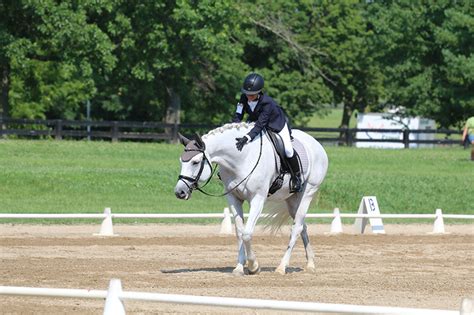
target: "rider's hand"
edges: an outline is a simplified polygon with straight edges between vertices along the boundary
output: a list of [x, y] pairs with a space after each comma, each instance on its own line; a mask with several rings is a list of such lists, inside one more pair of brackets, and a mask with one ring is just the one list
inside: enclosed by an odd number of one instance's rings
[[240, 138], [236, 138], [234, 139], [238, 142], [236, 142], [236, 146], [239, 151], [241, 151], [244, 145], [247, 144], [248, 140], [249, 140], [247, 136], [245, 136]]

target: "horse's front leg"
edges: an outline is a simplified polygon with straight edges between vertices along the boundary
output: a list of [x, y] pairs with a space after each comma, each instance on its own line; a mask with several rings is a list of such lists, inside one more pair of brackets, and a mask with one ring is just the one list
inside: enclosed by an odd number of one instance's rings
[[235, 228], [238, 244], [238, 253], [237, 266], [233, 269], [233, 274], [241, 276], [245, 275], [244, 274], [244, 266], [246, 262], [246, 257], [245, 250], [242, 237], [244, 229], [243, 216], [242, 202], [231, 195], [227, 196], [230, 209], [234, 217]]
[[255, 227], [258, 219], [262, 211], [265, 199], [266, 198], [261, 196], [257, 195], [250, 201], [250, 207], [249, 216], [242, 236], [246, 251], [247, 255], [248, 266], [249, 274], [256, 274], [260, 272], [260, 267], [256, 258], [255, 254], [252, 249], [251, 242]]

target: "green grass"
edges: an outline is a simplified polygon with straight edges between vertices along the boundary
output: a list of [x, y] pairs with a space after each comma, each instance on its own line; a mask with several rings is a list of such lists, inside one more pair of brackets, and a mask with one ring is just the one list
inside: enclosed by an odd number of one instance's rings
[[[105, 207], [111, 207], [113, 212], [160, 213], [205, 212], [220, 212], [227, 205], [224, 197], [214, 198], [195, 192], [189, 202], [176, 199], [173, 192], [180, 169], [179, 158], [183, 146], [177, 145], [149, 143], [129, 143], [53, 141], [1, 140], [0, 145], [0, 213], [101, 213]], [[389, 150], [336, 147], [327, 147], [330, 163], [328, 174], [316, 201], [312, 204], [310, 212], [327, 212], [338, 206], [342, 212], [356, 212], [362, 196], [376, 195], [382, 213], [434, 213], [436, 208], [441, 208], [446, 213], [474, 214], [474, 195], [473, 191], [474, 163], [468, 160], [469, 151], [458, 147], [427, 149]], [[214, 193], [223, 192], [217, 179], [210, 183], [208, 191]]]
[[436, 208], [441, 208], [446, 213], [474, 213], [474, 195], [472, 195], [474, 174], [474, 162], [468, 160], [470, 152], [459, 147], [428, 149], [389, 150], [375, 149], [360, 149], [341, 147], [337, 148], [328, 148], [330, 163], [329, 171], [321, 192], [320, 206], [324, 208], [339, 207], [344, 211], [353, 211], [357, 209], [362, 196], [373, 195], [377, 197], [382, 213], [433, 213]]
[[[342, 113], [343, 112], [342, 108], [335, 108], [330, 110], [328, 114], [322, 117], [318, 115], [312, 116], [307, 125], [307, 127], [318, 128], [337, 128], [341, 125]], [[356, 128], [357, 122], [357, 118], [353, 114], [350, 121], [350, 128]]]

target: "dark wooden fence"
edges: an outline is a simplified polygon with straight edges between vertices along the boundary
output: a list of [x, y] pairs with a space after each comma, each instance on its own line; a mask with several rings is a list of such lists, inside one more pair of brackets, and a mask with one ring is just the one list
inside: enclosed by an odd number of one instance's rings
[[[5, 138], [11, 137], [22, 138], [53, 138], [57, 140], [66, 139], [99, 139], [115, 141], [125, 140], [142, 141], [155, 141], [162, 140], [170, 142], [177, 141], [178, 132], [188, 135], [198, 132], [202, 134], [218, 126], [206, 124], [168, 124], [156, 122], [108, 121], [86, 121], [52, 120], [0, 119], [0, 137]], [[405, 148], [409, 148], [411, 144], [428, 144], [447, 145], [460, 144], [460, 137], [461, 131], [446, 129], [430, 130], [388, 129], [327, 128], [316, 128], [294, 127], [307, 132], [321, 142], [328, 142], [343, 145], [351, 146], [358, 142], [369, 142], [402, 143]], [[370, 139], [357, 138], [357, 133], [375, 134], [373, 133], [396, 134], [389, 139]], [[411, 139], [410, 134], [435, 134], [435, 140], [421, 140]]]

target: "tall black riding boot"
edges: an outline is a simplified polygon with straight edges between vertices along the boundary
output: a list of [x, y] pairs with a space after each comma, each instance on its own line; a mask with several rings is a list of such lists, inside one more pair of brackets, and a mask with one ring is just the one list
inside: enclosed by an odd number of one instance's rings
[[294, 153], [293, 157], [287, 159], [291, 168], [290, 190], [290, 193], [299, 192], [301, 192], [302, 188], [301, 175], [300, 167], [298, 158], [296, 153]]

